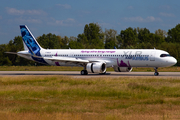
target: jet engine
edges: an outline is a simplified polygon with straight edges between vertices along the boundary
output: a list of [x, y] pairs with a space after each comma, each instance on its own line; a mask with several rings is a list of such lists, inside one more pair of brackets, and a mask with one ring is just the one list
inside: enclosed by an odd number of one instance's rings
[[91, 73], [105, 73], [106, 71], [106, 63], [98, 62], [94, 62], [96, 63], [88, 63], [86, 67], [86, 70]]
[[113, 68], [115, 72], [131, 72], [132, 71], [132, 67], [120, 67], [114, 66]]

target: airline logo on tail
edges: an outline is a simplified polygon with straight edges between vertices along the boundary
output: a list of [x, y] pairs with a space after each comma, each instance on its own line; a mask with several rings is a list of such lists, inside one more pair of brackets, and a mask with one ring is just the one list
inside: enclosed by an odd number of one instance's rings
[[22, 38], [24, 42], [32, 56], [31, 56], [33, 60], [34, 60], [41, 63], [47, 64], [47, 63], [41, 56], [40, 52], [41, 48], [39, 44], [38, 44], [36, 40], [26, 25], [20, 25], [20, 27]]
[[29, 51], [32, 55], [41, 56], [40, 53], [40, 49], [41, 49], [35, 39], [31, 33], [25, 25], [21, 25], [20, 28], [22, 37], [24, 42], [29, 50]]

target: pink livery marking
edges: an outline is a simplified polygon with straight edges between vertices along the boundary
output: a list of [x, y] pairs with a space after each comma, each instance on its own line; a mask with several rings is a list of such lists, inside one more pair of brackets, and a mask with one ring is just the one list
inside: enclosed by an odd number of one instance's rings
[[81, 51], [81, 53], [115, 53], [117, 51], [83, 51], [85, 50]]
[[57, 56], [57, 53], [54, 55]]
[[118, 59], [117, 57], [117, 65], [120, 67], [131, 67], [130, 63], [129, 62], [128, 60], [128, 66], [127, 64], [122, 61], [124, 60], [121, 60], [119, 64]]
[[56, 66], [60, 66], [59, 62], [55, 62]]

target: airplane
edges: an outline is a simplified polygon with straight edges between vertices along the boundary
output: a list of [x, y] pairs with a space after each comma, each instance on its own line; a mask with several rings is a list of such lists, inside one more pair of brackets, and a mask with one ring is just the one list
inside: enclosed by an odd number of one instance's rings
[[160, 67], [166, 67], [176, 65], [177, 61], [174, 57], [170, 56], [168, 52], [162, 50], [152, 49], [45, 49], [40, 46], [31, 32], [26, 25], [20, 25], [21, 34], [23, 39], [24, 51], [20, 51], [16, 53], [12, 52], [6, 52], [6, 53], [19, 55], [21, 57], [41, 63], [50, 65], [59, 66], [80, 66], [85, 68], [79, 73], [82, 75], [88, 75], [88, 73], [93, 73], [106, 74], [106, 70], [109, 66], [113, 68], [115, 72], [131, 72], [133, 67], [153, 67], [155, 71], [154, 75], [158, 77], [159, 73], [157, 69]]

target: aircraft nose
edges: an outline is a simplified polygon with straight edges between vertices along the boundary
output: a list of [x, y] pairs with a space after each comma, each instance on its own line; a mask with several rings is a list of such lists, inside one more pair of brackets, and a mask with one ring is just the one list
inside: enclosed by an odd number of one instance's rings
[[169, 62], [171, 65], [175, 65], [177, 62], [177, 61], [173, 56]]

